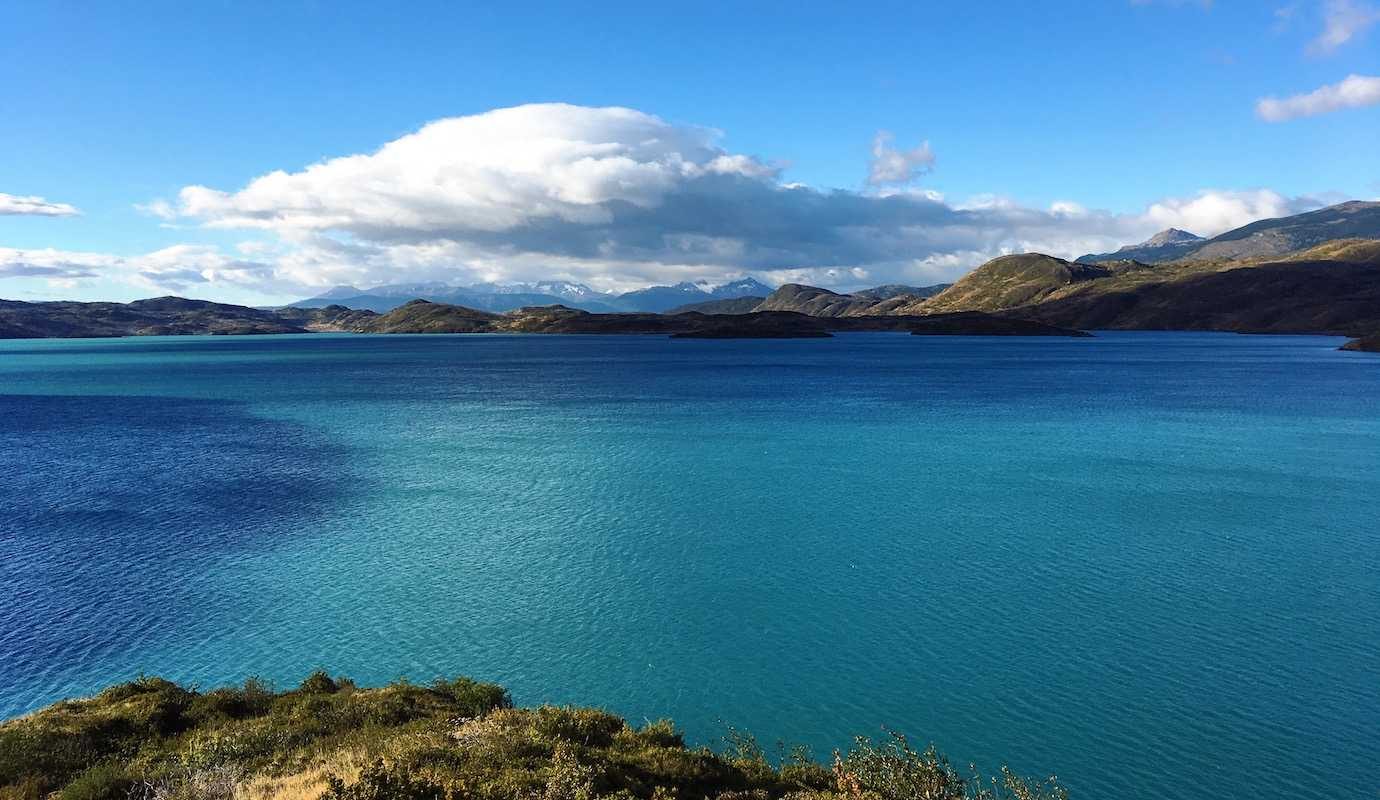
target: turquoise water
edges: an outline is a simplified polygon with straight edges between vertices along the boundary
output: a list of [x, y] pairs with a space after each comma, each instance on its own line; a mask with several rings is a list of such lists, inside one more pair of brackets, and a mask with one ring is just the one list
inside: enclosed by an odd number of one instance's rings
[[936, 743], [958, 761], [1060, 776], [1077, 797], [1369, 797], [1380, 787], [1380, 356], [1336, 352], [1337, 338], [1140, 333], [1073, 339], [990, 339], [861, 334], [802, 341], [675, 341], [659, 337], [323, 336], [0, 342], [0, 717], [147, 672], [208, 685], [258, 674], [290, 686], [318, 665], [369, 683], [465, 674], [506, 684], [519, 702], [599, 703], [636, 721], [673, 716], [696, 742], [716, 743], [728, 724], [813, 747], [817, 756], [884, 725]]

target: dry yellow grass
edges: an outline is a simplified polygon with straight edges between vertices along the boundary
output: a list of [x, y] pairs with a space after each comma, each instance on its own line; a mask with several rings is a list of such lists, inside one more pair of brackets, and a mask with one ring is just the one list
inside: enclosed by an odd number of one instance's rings
[[357, 780], [361, 772], [372, 761], [372, 756], [361, 748], [330, 753], [316, 764], [304, 770], [285, 775], [270, 775], [262, 774], [250, 777], [238, 785], [235, 792], [236, 800], [318, 800], [326, 790], [328, 777], [334, 775], [348, 782]]

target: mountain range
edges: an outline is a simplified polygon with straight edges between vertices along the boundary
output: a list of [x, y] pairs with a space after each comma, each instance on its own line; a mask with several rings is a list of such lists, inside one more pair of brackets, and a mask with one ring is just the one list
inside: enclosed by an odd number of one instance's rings
[[1329, 241], [1350, 238], [1380, 238], [1380, 202], [1351, 201], [1313, 211], [1287, 217], [1262, 220], [1240, 227], [1211, 238], [1205, 238], [1172, 227], [1139, 244], [1126, 246], [1114, 252], [1083, 255], [1076, 260], [1082, 263], [1130, 260], [1153, 264], [1181, 261], [1215, 261], [1264, 258], [1300, 251]]
[[[1347, 349], [1380, 350], [1380, 202], [1350, 202], [1304, 214], [1257, 222], [1206, 240], [1174, 228], [1138, 245], [1073, 261], [1037, 253], [1002, 256], [985, 263], [952, 285], [928, 287], [890, 285], [848, 294], [791, 283], [771, 290], [751, 277], [717, 287], [685, 283], [607, 295], [578, 284], [558, 282], [454, 287], [431, 283], [377, 287], [360, 296], [354, 287], [340, 287], [310, 301], [282, 308], [260, 309], [172, 297], [122, 303], [97, 303], [0, 301], [0, 338], [112, 336], [205, 333], [300, 333], [312, 331], [423, 332], [663, 333], [686, 336], [814, 336], [842, 330], [883, 330], [954, 333], [1071, 333], [1080, 330], [1212, 330], [1257, 333], [1326, 333], [1354, 337]], [[387, 300], [383, 312], [357, 301], [361, 296]], [[445, 298], [432, 302], [415, 295]]]
[[622, 293], [603, 293], [581, 283], [558, 281], [503, 284], [489, 283], [455, 286], [437, 282], [387, 285], [364, 289], [348, 286], [338, 286], [318, 296], [290, 304], [298, 308], [317, 308], [329, 305], [341, 305], [354, 309], [366, 309], [381, 313], [394, 309], [413, 299], [464, 306], [485, 311], [503, 312], [529, 306], [560, 305], [596, 313], [645, 312], [660, 313], [683, 305], [765, 295], [773, 291], [770, 287], [751, 277], [746, 277], [718, 285], [684, 282], [670, 286], [654, 286]]
[[[1324, 333], [1359, 337], [1348, 349], [1363, 350], [1380, 346], [1380, 202], [1351, 202], [1295, 216], [1257, 222], [1206, 240], [1172, 228], [1142, 244], [1123, 248], [1115, 253], [1072, 261], [1037, 253], [1002, 256], [985, 263], [933, 297], [872, 300], [793, 283], [780, 287], [755, 308], [827, 316], [914, 315], [980, 312], [1080, 329], [1214, 330], [1261, 333]], [[1132, 254], [1145, 256], [1149, 261], [1125, 257]]]

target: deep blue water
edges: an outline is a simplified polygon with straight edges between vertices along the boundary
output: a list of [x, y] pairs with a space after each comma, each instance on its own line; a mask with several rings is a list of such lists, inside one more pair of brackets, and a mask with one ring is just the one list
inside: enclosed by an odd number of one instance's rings
[[0, 342], [0, 717], [147, 672], [207, 686], [257, 674], [290, 686], [318, 665], [367, 683], [465, 674], [506, 684], [519, 702], [599, 703], [636, 721], [672, 716], [696, 742], [714, 743], [729, 724], [827, 751], [884, 725], [936, 743], [956, 760], [1059, 776], [1078, 798], [1374, 798], [1380, 784], [1380, 356], [1337, 352], [1333, 338], [1134, 333], [1086, 339], [976, 339], [873, 334], [800, 341], [675, 341], [660, 337], [306, 336]]

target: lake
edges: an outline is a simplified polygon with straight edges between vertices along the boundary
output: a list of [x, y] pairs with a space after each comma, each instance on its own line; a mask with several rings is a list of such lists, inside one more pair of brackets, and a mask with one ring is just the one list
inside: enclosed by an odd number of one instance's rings
[[465, 674], [509, 686], [517, 702], [598, 704], [636, 721], [673, 717], [692, 741], [717, 745], [729, 725], [813, 748], [816, 757], [887, 727], [936, 744], [957, 762], [1060, 777], [1076, 798], [1375, 797], [1380, 756], [1380, 356], [1338, 352], [1339, 338], [1184, 333], [1103, 333], [1090, 340], [848, 334], [820, 340], [707, 341], [628, 336], [269, 336], [0, 341], [0, 718], [149, 672], [206, 687], [258, 675], [290, 687], [318, 666], [367, 684]]

